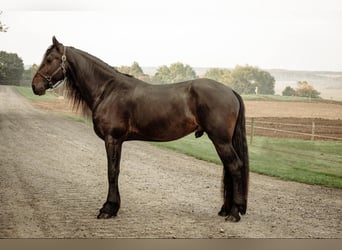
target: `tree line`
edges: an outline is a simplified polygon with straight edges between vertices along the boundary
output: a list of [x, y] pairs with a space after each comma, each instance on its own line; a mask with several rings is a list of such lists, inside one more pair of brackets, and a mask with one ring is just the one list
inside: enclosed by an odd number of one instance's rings
[[24, 66], [23, 61], [17, 54], [13, 53], [8, 53], [4, 51], [0, 51], [0, 84], [3, 85], [9, 84], [10, 85], [19, 85], [23, 75], [24, 70]]
[[306, 81], [298, 81], [297, 84], [297, 88], [295, 89], [289, 86], [286, 87], [282, 93], [283, 96], [296, 96], [301, 97], [316, 98], [320, 98], [320, 92], [314, 89], [314, 87]]
[[[249, 66], [250, 65], [242, 66], [238, 65], [233, 69], [211, 68], [206, 71], [204, 75], [200, 76], [196, 75], [196, 72], [188, 65], [178, 62], [170, 65], [169, 67], [165, 65], [158, 67], [155, 74], [151, 76], [144, 73], [142, 69], [136, 61], [130, 66], [114, 67], [119, 71], [126, 74], [129, 74], [135, 77], [153, 84], [163, 84], [179, 82], [194, 79], [201, 77], [209, 78], [223, 83], [229, 86], [239, 93], [242, 94], [255, 94], [274, 95], [275, 79], [269, 72], [262, 70], [257, 67]], [[282, 93], [283, 96], [296, 96], [314, 98], [320, 98], [320, 92], [314, 89], [314, 87], [306, 81], [298, 81], [296, 90], [288, 86], [287, 86]]]
[[228, 69], [212, 68], [206, 71], [204, 75], [198, 76], [193, 68], [186, 64], [180, 62], [174, 63], [169, 66], [164, 65], [157, 68], [155, 74], [150, 76], [145, 74], [137, 62], [135, 62], [130, 66], [123, 66], [115, 68], [120, 72], [132, 75], [135, 77], [153, 84], [162, 84], [173, 83], [195, 79], [202, 77], [209, 78], [223, 83], [231, 87], [241, 94], [274, 94], [275, 79], [269, 73], [258, 68], [246, 65], [247, 66], [236, 66], [233, 70]]
[[[169, 66], [165, 65], [158, 67], [154, 75], [145, 74], [140, 66], [136, 61], [130, 66], [112, 67], [121, 72], [131, 75], [144, 81], [154, 84], [165, 84], [179, 82], [203, 77], [213, 79], [231, 87], [240, 94], [259, 94], [274, 95], [275, 80], [273, 76], [268, 72], [260, 69], [260, 68], [247, 65], [243, 66], [237, 66], [233, 69], [213, 68], [208, 69], [204, 75], [198, 76], [195, 71], [191, 66], [180, 62], [174, 63]], [[24, 69], [24, 65], [22, 60], [16, 53], [8, 53], [4, 51], [0, 51], [0, 85], [17, 85], [30, 86], [33, 77], [36, 71], [37, 65], [34, 65], [27, 69]], [[285, 96], [302, 96], [314, 98], [318, 98], [320, 93], [314, 89], [312, 85], [305, 81], [299, 81], [297, 90], [288, 87], [281, 93]]]

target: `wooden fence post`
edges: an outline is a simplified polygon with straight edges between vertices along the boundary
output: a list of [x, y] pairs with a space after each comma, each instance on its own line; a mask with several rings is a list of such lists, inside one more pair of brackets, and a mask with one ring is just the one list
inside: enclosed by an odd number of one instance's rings
[[254, 132], [254, 117], [252, 117], [251, 120], [251, 124], [250, 139], [250, 144], [251, 146], [253, 142]]
[[312, 127], [311, 140], [314, 141], [315, 133], [315, 121], [312, 121]]

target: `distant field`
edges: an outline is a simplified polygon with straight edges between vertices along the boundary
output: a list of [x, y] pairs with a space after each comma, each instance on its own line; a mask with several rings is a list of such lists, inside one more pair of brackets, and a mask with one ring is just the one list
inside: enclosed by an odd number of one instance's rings
[[306, 97], [290, 96], [272, 95], [242, 95], [243, 99], [246, 100], [256, 100], [263, 101], [261, 100], [268, 101], [275, 101], [298, 102], [321, 102], [325, 100], [319, 99], [311, 99]]
[[335, 120], [338, 119], [342, 119], [342, 102], [313, 101], [289, 101], [267, 100], [255, 100], [245, 99], [246, 113], [246, 117], [286, 117], [309, 118], [319, 118]]

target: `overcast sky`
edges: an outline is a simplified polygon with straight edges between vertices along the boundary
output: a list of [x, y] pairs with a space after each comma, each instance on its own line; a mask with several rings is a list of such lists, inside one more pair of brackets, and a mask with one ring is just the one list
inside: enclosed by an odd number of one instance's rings
[[90, 53], [115, 66], [130, 65], [136, 60], [141, 66], [155, 66], [168, 65], [175, 62], [182, 62], [194, 67], [233, 67], [247, 64], [265, 69], [278, 68], [300, 70], [321, 70], [342, 71], [342, 0], [336, 0], [185, 0], [94, 0], [90, 1], [78, 0], [57, 0], [53, 1], [41, 0], [2, 0], [0, 8], [3, 12], [0, 18], [1, 22], [9, 26], [8, 33], [0, 33], [0, 50], [17, 53], [27, 65], [35, 63], [39, 64], [45, 51], [50, 44], [53, 34], [63, 44], [79, 48]]

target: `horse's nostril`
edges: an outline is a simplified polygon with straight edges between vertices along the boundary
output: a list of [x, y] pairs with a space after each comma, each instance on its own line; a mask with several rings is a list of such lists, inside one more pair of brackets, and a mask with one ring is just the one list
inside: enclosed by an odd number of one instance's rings
[[39, 94], [37, 93], [38, 89], [35, 85], [32, 85], [32, 89], [34, 94]]
[[39, 95], [45, 94], [44, 93], [44, 88], [43, 88], [40, 86], [32, 85], [32, 89], [34, 94]]

